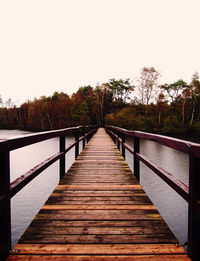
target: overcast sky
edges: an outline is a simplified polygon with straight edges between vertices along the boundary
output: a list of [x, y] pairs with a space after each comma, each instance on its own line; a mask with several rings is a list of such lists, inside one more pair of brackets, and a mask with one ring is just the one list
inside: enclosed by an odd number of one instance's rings
[[19, 104], [29, 99], [38, 98], [43, 95], [52, 95], [54, 91], [63, 91], [69, 94], [76, 92], [79, 87], [90, 84], [94, 86], [98, 83], [106, 82], [111, 78], [127, 78], [134, 79], [140, 75], [140, 71], [144, 66], [153, 67], [162, 73], [161, 83], [169, 83], [181, 79], [189, 82], [194, 71], [200, 72], [200, 14], [200, 0], [54, 0], [0, 0], [0, 93], [4, 102], [10, 97], [14, 102]]

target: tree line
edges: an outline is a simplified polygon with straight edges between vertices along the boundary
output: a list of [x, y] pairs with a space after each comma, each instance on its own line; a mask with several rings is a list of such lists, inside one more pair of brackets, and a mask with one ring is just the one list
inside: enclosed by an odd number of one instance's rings
[[56, 92], [51, 96], [44, 96], [24, 103], [18, 107], [12, 104], [11, 99], [5, 106], [1, 106], [0, 111], [0, 128], [14, 128], [37, 131], [50, 130], [82, 125], [93, 124], [102, 126], [106, 125], [114, 125], [129, 129], [165, 134], [200, 133], [200, 82], [198, 73], [194, 73], [189, 84], [180, 79], [173, 83], [159, 84], [160, 74], [154, 67], [143, 67], [141, 73], [134, 84], [130, 79], [111, 79], [107, 82], [102, 84], [98, 84], [94, 87], [89, 85], [81, 87], [74, 93], [70, 96], [63, 92]]

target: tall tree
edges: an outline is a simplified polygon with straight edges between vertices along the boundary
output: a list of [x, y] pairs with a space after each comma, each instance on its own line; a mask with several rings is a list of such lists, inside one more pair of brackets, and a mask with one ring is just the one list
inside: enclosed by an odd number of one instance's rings
[[160, 129], [161, 123], [161, 119], [162, 115], [167, 109], [167, 102], [163, 93], [161, 91], [158, 97], [157, 103], [158, 115], [158, 129]]
[[191, 95], [192, 105], [192, 112], [191, 114], [190, 125], [192, 125], [194, 120], [195, 112], [195, 110], [196, 112], [198, 101], [200, 106], [200, 85], [199, 76], [197, 72], [193, 74], [191, 83], [190, 83], [189, 87]]
[[141, 104], [149, 106], [147, 105], [151, 104], [149, 103], [154, 101], [156, 89], [158, 86], [158, 80], [160, 76], [160, 73], [153, 67], [144, 67], [141, 72], [141, 74], [139, 78], [138, 79], [139, 84], [137, 87], [137, 94], [138, 92], [137, 98]]
[[88, 86], [84, 86], [79, 88], [77, 92], [80, 93], [83, 99], [86, 99], [93, 89], [89, 84]]
[[22, 104], [19, 109], [20, 111], [21, 118], [21, 122], [20, 124], [22, 128], [26, 130], [27, 128], [28, 130], [28, 113], [30, 102], [26, 102]]
[[182, 104], [181, 114], [182, 116], [182, 125], [184, 128], [185, 124], [185, 112], [186, 102], [189, 97], [190, 97], [190, 93], [188, 88], [185, 88], [182, 93], [183, 94], [178, 97]]
[[187, 83], [185, 82], [181, 79], [171, 84], [165, 84], [161, 86], [162, 89], [167, 92], [167, 93], [169, 97], [170, 99], [171, 97], [171, 102], [174, 102], [177, 98], [178, 96], [182, 94], [182, 93], [187, 87]]
[[118, 80], [114, 79], [110, 79], [109, 83], [107, 84], [113, 96], [113, 101], [119, 104], [120, 103], [125, 103], [130, 99], [130, 95], [133, 90], [134, 90], [134, 86], [130, 84], [130, 79], [124, 79], [126, 80], [120, 79]]
[[104, 104], [106, 95], [109, 91], [109, 87], [108, 85], [103, 83], [104, 84], [100, 85], [98, 84], [95, 88], [93, 92], [93, 97], [96, 103], [97, 109], [97, 123], [102, 126], [104, 125]]

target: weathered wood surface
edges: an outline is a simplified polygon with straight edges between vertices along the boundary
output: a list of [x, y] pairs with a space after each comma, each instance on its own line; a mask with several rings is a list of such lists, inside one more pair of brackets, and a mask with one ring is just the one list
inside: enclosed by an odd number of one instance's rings
[[115, 260], [190, 260], [181, 246], [178, 246], [178, 242], [137, 181], [115, 145], [103, 129], [99, 129], [90, 141], [56, 188], [24, 234], [14, 248], [12, 253], [7, 260], [72, 260], [81, 261], [92, 260], [96, 261]]

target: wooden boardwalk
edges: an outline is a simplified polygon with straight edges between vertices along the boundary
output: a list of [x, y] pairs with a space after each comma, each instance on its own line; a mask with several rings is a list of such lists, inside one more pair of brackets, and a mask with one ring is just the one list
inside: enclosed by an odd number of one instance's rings
[[184, 249], [178, 245], [177, 240], [169, 229], [161, 216], [143, 190], [132, 173], [115, 145], [106, 133], [104, 129], [99, 129], [95, 134], [56, 188], [24, 234], [16, 245], [13, 252], [8, 258], [8, 260], [65, 260], [80, 261], [93, 260], [95, 261], [114, 260], [190, 260], [185, 253]]

